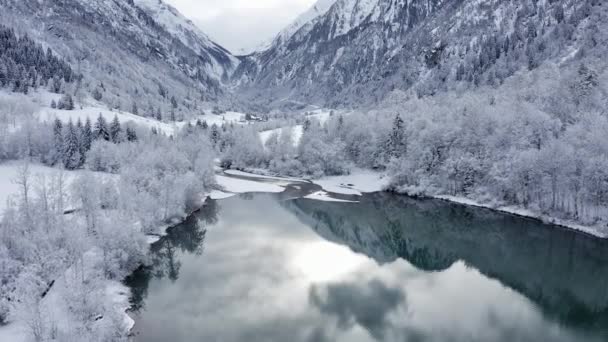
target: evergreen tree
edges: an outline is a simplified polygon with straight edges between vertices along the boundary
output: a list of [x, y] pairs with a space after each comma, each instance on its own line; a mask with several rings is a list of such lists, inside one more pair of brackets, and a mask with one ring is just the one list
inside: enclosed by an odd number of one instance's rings
[[59, 77], [57, 76], [53, 78], [51, 82], [51, 92], [59, 94], [61, 92], [62, 86], [62, 79]]
[[178, 107], [178, 103], [175, 97], [173, 95], [170, 100], [171, 104], [173, 109], [177, 109]]
[[113, 143], [120, 143], [122, 140], [122, 129], [118, 118], [115, 114], [115, 116], [110, 126], [110, 138]]
[[132, 105], [132, 113], [136, 115], [139, 115], [139, 112], [138, 107], [136, 102], [134, 101]]
[[80, 164], [81, 168], [86, 162], [86, 156], [91, 147], [93, 138], [93, 135], [90, 118], [87, 118], [83, 126], [79, 118], [77, 126], [79, 133], [79, 142], [81, 162]]
[[134, 142], [138, 140], [136, 132], [133, 128], [129, 127], [127, 127], [126, 130], [126, 136], [128, 141], [130, 142]]
[[86, 152], [88, 151], [86, 148], [85, 138], [84, 127], [80, 118], [78, 118], [76, 125], [76, 130], [78, 142], [80, 161], [78, 165], [78, 168], [82, 167], [85, 164], [86, 160]]
[[404, 146], [404, 121], [398, 113], [395, 118], [393, 122], [392, 131], [389, 138], [387, 149], [390, 157], [400, 157], [403, 152]]
[[220, 134], [218, 126], [215, 124], [214, 123], [211, 127], [211, 131], [210, 136], [211, 141], [214, 146], [218, 146], [217, 145], [220, 139]]
[[83, 129], [83, 142], [85, 150], [88, 151], [90, 150], [93, 140], [93, 135], [92, 126], [90, 118], [87, 117]]
[[103, 94], [102, 93], [98, 87], [97, 87], [93, 90], [92, 94], [93, 98], [97, 101], [99, 101], [103, 98]]
[[105, 119], [102, 115], [101, 113], [100, 113], [95, 125], [94, 131], [94, 135], [95, 139], [101, 140], [110, 141], [110, 133]]
[[52, 99], [51, 103], [51, 107], [52, 109], [56, 109], [57, 108], [57, 104], [54, 99], [53, 101]]
[[59, 109], [68, 110], [73, 110], [74, 108], [74, 104], [72, 96], [69, 94], [65, 94], [59, 101], [57, 105], [58, 110]]
[[71, 95], [70, 94], [66, 94], [65, 97], [66, 105], [66, 109], [69, 110], [74, 110], [75, 107], [73, 99]]
[[66, 128], [64, 135], [63, 160], [64, 167], [69, 170], [73, 170], [79, 167], [81, 162], [80, 148], [78, 138], [77, 130], [72, 121], [70, 120]]
[[306, 118], [303, 125], [303, 131], [308, 131], [310, 129], [311, 125], [311, 121], [307, 118]]
[[[12, 91], [28, 94], [30, 88], [35, 88], [42, 84], [51, 84], [50, 90], [54, 92], [59, 93], [61, 89], [61, 81], [62, 79], [69, 83], [76, 78], [73, 73], [70, 66], [64, 61], [56, 57], [49, 48], [46, 51], [37, 43], [26, 35], [18, 37], [13, 29], [7, 28], [0, 24], [0, 87], [11, 87]], [[54, 82], [49, 82], [49, 80], [57, 80]]]
[[53, 126], [53, 141], [54, 145], [53, 150], [53, 154], [50, 161], [52, 165], [54, 165], [63, 160], [63, 150], [64, 146], [63, 135], [63, 124], [60, 119], [55, 119]]
[[202, 128], [203, 130], [207, 130], [209, 127], [207, 122], [206, 121], [205, 119], [202, 123]]
[[158, 107], [156, 113], [156, 117], [155, 115], [156, 120], [161, 121], [162, 121], [162, 115], [160, 107]]

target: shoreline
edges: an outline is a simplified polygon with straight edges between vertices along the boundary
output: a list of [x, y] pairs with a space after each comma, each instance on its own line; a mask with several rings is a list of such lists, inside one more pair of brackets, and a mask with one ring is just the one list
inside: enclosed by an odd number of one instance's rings
[[[405, 192], [392, 191], [387, 189], [386, 177], [381, 173], [368, 170], [354, 170], [352, 174], [332, 177], [325, 177], [318, 179], [301, 178], [301, 180], [320, 185], [324, 191], [330, 194], [339, 194], [355, 196], [361, 196], [367, 193], [384, 192], [415, 198], [423, 198], [439, 200], [456, 204], [472, 207], [486, 209], [505, 214], [516, 216], [522, 218], [532, 219], [547, 225], [551, 225], [577, 233], [583, 234], [590, 237], [602, 239], [608, 239], [608, 227], [603, 229], [599, 226], [588, 226], [573, 221], [565, 220], [537, 213], [528, 209], [522, 208], [515, 206], [495, 206], [488, 204], [484, 204], [474, 200], [465, 197], [446, 195], [412, 195]], [[284, 177], [268, 173], [263, 170], [253, 170], [239, 171], [227, 170], [231, 173], [236, 173], [253, 177], [258, 177], [262, 179], [271, 179], [287, 181], [298, 179], [291, 177]], [[362, 174], [367, 175], [367, 179], [360, 180]], [[334, 181], [332, 185], [330, 179], [338, 179], [338, 182]], [[363, 181], [358, 186], [356, 180]], [[267, 174], [259, 174], [255, 172], [263, 172]]]
[[527, 209], [510, 206], [495, 207], [487, 204], [483, 204], [471, 199], [447, 195], [438, 195], [436, 196], [428, 196], [428, 198], [434, 199], [465, 206], [485, 209], [522, 218], [532, 219], [547, 225], [551, 225], [577, 233], [581, 233], [590, 237], [602, 239], [608, 239], [608, 229], [604, 233], [600, 227], [588, 226], [536, 213]]
[[587, 226], [547, 216], [533, 212], [523, 208], [512, 207], [508, 206], [497, 207], [480, 203], [474, 200], [462, 197], [447, 195], [410, 195], [410, 194], [384, 190], [384, 192], [392, 193], [401, 196], [405, 196], [416, 199], [429, 199], [442, 201], [448, 203], [469, 207], [490, 210], [499, 213], [532, 220], [539, 222], [546, 225], [551, 225], [571, 232], [580, 234], [597, 239], [608, 240], [608, 227], [604, 233], [599, 227]]

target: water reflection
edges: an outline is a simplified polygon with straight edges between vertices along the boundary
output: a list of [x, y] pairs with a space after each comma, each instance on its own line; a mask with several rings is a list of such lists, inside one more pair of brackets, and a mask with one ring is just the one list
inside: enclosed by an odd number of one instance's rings
[[422, 201], [383, 194], [365, 196], [359, 204], [320, 202], [300, 199], [281, 202], [280, 196], [256, 195], [214, 202], [196, 217], [171, 231], [168, 237], [153, 246], [152, 265], [135, 273], [128, 281], [133, 290], [133, 306], [136, 316], [136, 341], [484, 341], [605, 341], [608, 337], [608, 244], [601, 241], [522, 219], [435, 201]]

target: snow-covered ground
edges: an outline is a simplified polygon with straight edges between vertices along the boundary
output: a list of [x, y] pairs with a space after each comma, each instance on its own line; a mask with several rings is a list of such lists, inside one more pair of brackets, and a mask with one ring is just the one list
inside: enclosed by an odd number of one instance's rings
[[230, 175], [248, 177], [252, 177], [260, 179], [265, 179], [281, 181], [286, 182], [303, 182], [307, 180], [297, 178], [283, 177], [282, 177], [263, 175], [252, 173], [236, 170], [225, 170], [224, 173]]
[[278, 134], [279, 138], [284, 131], [290, 129], [292, 136], [292, 140], [294, 147], [299, 146], [303, 133], [303, 125], [296, 125], [298, 126], [290, 127], [278, 128], [276, 129], [260, 132], [259, 135], [263, 145], [266, 145], [266, 143], [273, 134]]
[[[156, 121], [158, 120], [152, 118], [139, 116], [125, 111], [110, 110], [101, 104], [85, 106], [81, 109], [70, 110], [72, 111], [47, 108], [40, 109], [39, 115], [40, 121], [51, 121], [57, 119], [66, 122], [70, 120], [75, 121], [79, 119], [83, 121], [88, 118], [94, 123], [100, 114], [109, 122], [116, 116], [122, 124], [131, 122], [142, 127], [150, 128], [155, 128], [159, 131], [167, 135], [173, 135], [182, 128], [187, 125], [188, 121], [171, 123]], [[244, 120], [245, 114], [237, 112], [227, 112], [219, 115], [211, 114], [200, 115], [189, 121], [191, 124], [195, 124], [197, 120], [205, 121], [210, 125], [215, 124], [219, 126], [223, 124], [234, 123], [239, 124]]]
[[355, 203], [358, 203], [358, 201], [353, 201], [338, 199], [330, 196], [330, 194], [324, 191], [319, 191], [314, 193], [313, 193], [304, 197], [304, 198], [314, 200], [330, 202]]
[[[303, 133], [303, 125], [295, 125], [297, 126], [285, 127], [279, 128], [260, 132], [259, 134], [261, 142], [265, 145], [268, 140], [272, 135], [276, 133], [280, 137], [283, 132], [287, 129], [291, 129], [292, 139], [295, 147], [299, 146]], [[310, 119], [318, 120], [321, 125], [325, 125], [332, 115], [332, 111], [335, 115], [348, 115], [353, 112], [339, 111], [335, 111], [328, 109], [317, 109], [312, 111], [309, 111], [306, 117]]]
[[[0, 163], [0, 218], [1, 218], [9, 200], [15, 200], [20, 192], [19, 186], [16, 181], [20, 172], [24, 165], [24, 162], [18, 161], [10, 161], [12, 162]], [[30, 176], [31, 188], [35, 188], [44, 177], [48, 180], [54, 177], [58, 177], [62, 171], [65, 178], [66, 192], [68, 192], [68, 188], [72, 181], [78, 176], [87, 171], [82, 170], [68, 171], [50, 167], [39, 164], [31, 163], [27, 165]], [[101, 177], [117, 177], [116, 175], [101, 173], [94, 173]], [[67, 205], [70, 206], [69, 199]]]
[[325, 191], [347, 195], [356, 195], [360, 196], [364, 193], [370, 193], [382, 191], [389, 185], [390, 179], [382, 173], [368, 170], [354, 170], [350, 175], [324, 177], [313, 181], [316, 184], [320, 185]]
[[276, 184], [270, 183], [261, 182], [257, 182], [252, 180], [247, 180], [234, 178], [220, 175], [216, 175], [216, 180], [219, 185], [227, 192], [239, 194], [242, 193], [254, 193], [259, 192], [274, 193], [278, 193], [283, 192], [285, 188]]
[[335, 111], [334, 111], [330, 109], [327, 109], [323, 108], [325, 109], [319, 109], [309, 112], [311, 113], [306, 116], [309, 118], [315, 119], [317, 120], [323, 125], [328, 121], [331, 116], [332, 112], [334, 112], [336, 116], [337, 115], [349, 115], [350, 113], [351, 112]]
[[[43, 313], [53, 313], [48, 318], [52, 319], [59, 331], [68, 331], [74, 328], [70, 326], [73, 320], [69, 310], [67, 298], [73, 298], [78, 289], [72, 288], [72, 284], [78, 284], [84, 273], [87, 277], [93, 275], [98, 264], [102, 262], [103, 252], [96, 248], [85, 253], [82, 259], [82, 264], [74, 265], [66, 270], [62, 276], [57, 279], [41, 302], [41, 309]], [[117, 281], [106, 281], [99, 285], [100, 292], [95, 299], [102, 303], [107, 303], [112, 313], [121, 317], [120, 329], [125, 332], [131, 330], [134, 324], [133, 319], [128, 315], [130, 292], [129, 288]], [[34, 341], [25, 322], [17, 321], [4, 326], [0, 326], [0, 342], [27, 342]], [[101, 317], [94, 324], [99, 325], [113, 325], [112, 319], [108, 317]]]

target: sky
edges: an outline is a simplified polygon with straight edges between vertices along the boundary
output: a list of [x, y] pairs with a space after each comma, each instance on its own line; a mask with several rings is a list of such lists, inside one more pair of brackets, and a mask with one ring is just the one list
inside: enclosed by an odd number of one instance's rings
[[177, 8], [180, 12], [190, 19], [215, 41], [237, 55], [244, 50], [248, 52], [263, 43], [269, 41], [282, 29], [292, 22], [300, 14], [311, 7], [317, 0], [165, 0], [170, 4]]

